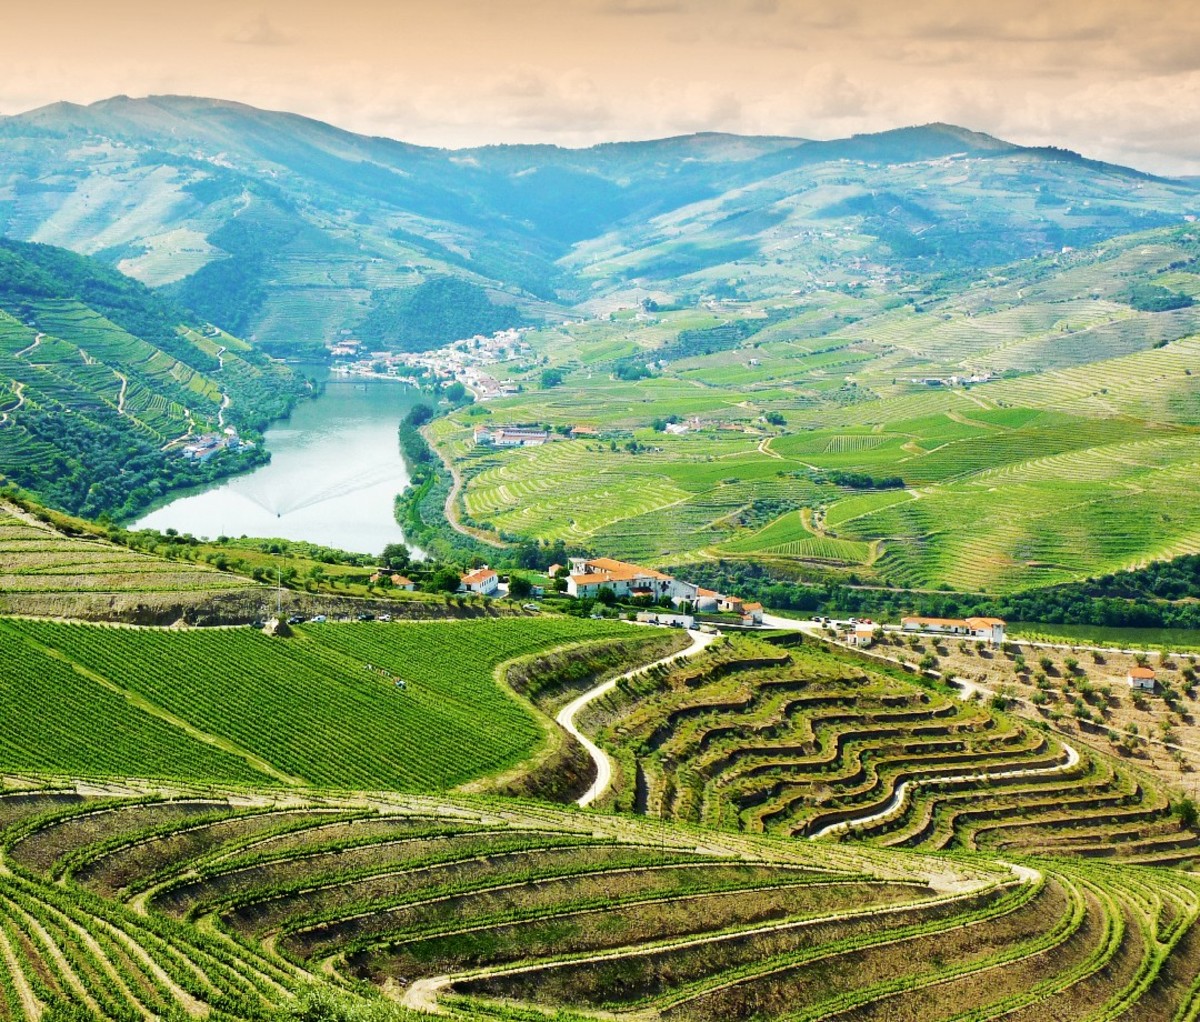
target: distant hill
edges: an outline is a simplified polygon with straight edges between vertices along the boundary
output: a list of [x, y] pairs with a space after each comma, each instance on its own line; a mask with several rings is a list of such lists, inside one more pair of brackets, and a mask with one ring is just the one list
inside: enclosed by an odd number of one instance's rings
[[55, 506], [86, 515], [126, 516], [148, 505], [176, 486], [197, 484], [247, 466], [266, 456], [259, 446], [235, 454], [226, 451], [203, 463], [188, 461], [181, 450], [191, 438], [232, 425], [252, 437], [289, 408], [304, 387], [288, 368], [273, 362], [243, 342], [199, 320], [141, 284], [100, 263], [59, 248], [0, 240], [0, 470], [8, 479]]
[[[1196, 205], [1195, 184], [1161, 180], [1058, 150], [1030, 149], [955, 126], [935, 124], [831, 141], [707, 134], [570, 149], [547, 146], [494, 146], [452, 152], [357, 135], [308, 118], [209, 99], [167, 96], [142, 99], [118, 97], [85, 107], [61, 103], [0, 121], [0, 233], [60, 245], [97, 257], [235, 333], [269, 345], [330, 341], [383, 318], [421, 284], [449, 276], [472, 286], [477, 316], [452, 320], [455, 332], [486, 329], [497, 319], [479, 300], [510, 307], [500, 321], [531, 321], [584, 301], [658, 293], [689, 299], [715, 291], [785, 294], [830, 276], [850, 282], [1005, 262], [1176, 222]], [[396, 346], [415, 346], [397, 333]]]

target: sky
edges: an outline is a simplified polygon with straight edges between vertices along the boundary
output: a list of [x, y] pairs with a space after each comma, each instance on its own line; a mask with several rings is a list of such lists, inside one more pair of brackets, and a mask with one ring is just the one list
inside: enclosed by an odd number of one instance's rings
[[1063, 146], [1099, 158], [1165, 174], [1200, 174], [1200, 23], [1195, 0], [932, 0], [370, 0], [212, 0], [190, 5], [160, 0], [42, 0], [5, 10], [6, 58], [0, 77], [0, 114], [13, 114], [59, 100], [87, 103], [115, 95], [188, 94], [227, 99], [309, 115], [352, 130], [423, 144], [455, 147], [507, 142], [549, 142], [571, 146], [709, 130], [825, 139], [933, 121], [954, 123], [1023, 144]]

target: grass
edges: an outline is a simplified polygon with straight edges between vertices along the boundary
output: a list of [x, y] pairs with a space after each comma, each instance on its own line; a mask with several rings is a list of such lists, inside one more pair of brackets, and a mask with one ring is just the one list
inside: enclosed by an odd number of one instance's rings
[[[889, 297], [877, 286], [846, 293], [830, 288], [642, 316], [613, 313], [528, 335], [536, 350], [566, 374], [563, 385], [541, 391], [535, 369], [513, 371], [526, 393], [487, 404], [488, 421], [591, 425], [602, 439], [554, 442], [542, 448], [500, 451], [474, 448], [469, 436], [480, 409], [464, 409], [435, 424], [434, 439], [464, 474], [463, 511], [469, 521], [509, 539], [565, 540], [610, 555], [665, 565], [715, 555], [794, 562], [788, 569], [852, 564], [861, 577], [903, 586], [1003, 592], [1082, 578], [1200, 549], [1200, 519], [1186, 497], [1200, 419], [1200, 377], [1195, 374], [1200, 312], [1137, 313], [1121, 297], [1133, 277], [1187, 288], [1195, 228], [1167, 228], [1046, 259], [1029, 260], [972, 280], [928, 281], [924, 289]], [[737, 348], [654, 366], [654, 377], [633, 382], [613, 378], [613, 360], [674, 344], [683, 329], [766, 315], [772, 320]], [[904, 479], [905, 491], [863, 492], [831, 484], [830, 472]], [[966, 387], [929, 387], [921, 381], [984, 373], [993, 379]], [[675, 416], [688, 428], [682, 437], [653, 432], [650, 423]], [[812, 528], [801, 528], [803, 510], [812, 511]]]

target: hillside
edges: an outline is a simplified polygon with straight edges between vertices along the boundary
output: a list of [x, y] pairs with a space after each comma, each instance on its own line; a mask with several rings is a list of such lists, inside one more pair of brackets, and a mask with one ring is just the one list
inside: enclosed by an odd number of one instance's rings
[[[560, 539], [602, 553], [655, 564], [677, 565], [716, 556], [765, 564], [785, 577], [828, 572], [907, 587], [1006, 592], [1076, 580], [1200, 550], [1200, 525], [1182, 482], [1193, 470], [1200, 406], [1197, 355], [1200, 231], [1187, 225], [1121, 236], [1086, 248], [968, 273], [946, 271], [900, 291], [831, 285], [788, 300], [724, 301], [614, 313], [526, 335], [563, 381], [543, 390], [535, 373], [512, 373], [527, 393], [456, 412], [432, 426], [432, 436], [463, 474], [462, 518], [508, 538]], [[488, 421], [590, 426], [596, 434], [513, 451], [473, 443], [473, 428]]]
[[176, 487], [194, 485], [260, 463], [267, 456], [259, 445], [223, 452], [204, 462], [186, 459], [183, 448], [191, 441], [232, 426], [256, 440], [268, 421], [285, 413], [307, 389], [291, 370], [268, 359], [238, 339], [208, 325], [133, 280], [96, 261], [57, 248], [0, 240], [0, 469], [7, 479], [59, 508], [94, 517], [103, 514], [117, 518], [131, 515]]
[[[359, 136], [308, 119], [214, 100], [167, 96], [142, 99], [116, 98], [84, 107], [60, 104], [0, 120], [0, 231], [13, 237], [59, 244], [93, 255], [172, 295], [225, 329], [273, 345], [329, 341], [357, 329], [428, 282], [455, 277], [515, 318], [536, 320], [564, 305], [657, 293], [686, 300], [721, 288], [754, 296], [787, 294], [825, 280], [902, 282], [932, 268], [968, 268], [1025, 257], [1176, 221], [1194, 205], [1194, 187], [1096, 163], [1063, 151], [1028, 149], [949, 125], [933, 125], [833, 141], [703, 135], [566, 150], [548, 146], [499, 146], [448, 152]], [[473, 323], [459, 322], [443, 328], [469, 336]]]
[[[711, 832], [635, 819], [565, 812], [543, 804], [430, 796], [252, 797], [214, 787], [71, 783], [50, 787], [25, 779], [0, 795], [4, 874], [0, 879], [0, 947], [5, 1018], [34, 1021], [48, 1012], [81, 1011], [111, 1019], [179, 1012], [244, 1020], [295, 1012], [300, 1017], [345, 1017], [351, 1003], [394, 1019], [435, 1008], [453, 1018], [533, 1017], [547, 1011], [594, 1019], [625, 1011], [665, 1019], [945, 1019], [970, 1010], [974, 1017], [1164, 1019], [1184, 1016], [1195, 1004], [1199, 892], [1188, 873], [1069, 858], [965, 857]], [[389, 1013], [381, 997], [404, 1005]]]

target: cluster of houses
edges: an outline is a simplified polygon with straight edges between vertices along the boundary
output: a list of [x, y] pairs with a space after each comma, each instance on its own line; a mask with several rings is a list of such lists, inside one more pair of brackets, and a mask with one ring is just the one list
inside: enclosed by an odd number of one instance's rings
[[334, 371], [343, 375], [393, 378], [411, 383], [417, 382], [412, 370], [421, 369], [435, 380], [445, 382], [459, 381], [480, 400], [517, 394], [520, 390], [516, 384], [497, 380], [485, 367], [522, 358], [533, 359], [533, 349], [522, 339], [523, 330], [502, 330], [489, 336], [477, 335], [432, 351], [415, 353], [365, 352], [356, 340], [341, 340], [329, 349], [334, 358], [349, 359], [334, 367]]
[[234, 427], [229, 426], [221, 433], [206, 434], [190, 442], [182, 448], [182, 454], [185, 459], [196, 462], [205, 462], [224, 449], [235, 453], [254, 448], [256, 444], [241, 439]]
[[[1005, 620], [992, 617], [974, 617], [959, 619], [914, 616], [902, 618], [901, 629], [904, 633], [934, 636], [953, 636], [986, 642], [999, 647], [1006, 641]], [[872, 645], [876, 631], [882, 626], [869, 619], [852, 619], [841, 640], [852, 646], [863, 648]]]
[[[652, 569], [607, 558], [571, 558], [569, 567], [552, 564], [547, 573], [551, 579], [565, 577], [568, 595], [577, 598], [597, 598], [606, 591], [619, 598], [647, 598], [657, 603], [667, 598], [677, 610], [658, 609], [648, 610], [638, 615], [638, 621], [691, 628], [695, 624], [694, 612], [723, 613], [736, 614], [744, 626], [760, 626], [764, 620], [762, 604], [723, 595]], [[498, 573], [486, 565], [461, 575], [459, 591], [471, 595], [494, 596], [501, 590]], [[533, 587], [535, 596], [543, 591], [538, 587]]]
[[[748, 603], [736, 597], [728, 597], [653, 569], [608, 558], [572, 558], [567, 569], [567, 594], [579, 598], [598, 597], [601, 592], [608, 591], [620, 598], [649, 598], [657, 601], [667, 598], [677, 606], [686, 602], [699, 612], [739, 614], [744, 625], [757, 625], [763, 622], [763, 606], [759, 603]], [[562, 566], [555, 565], [549, 570], [552, 578], [563, 571]]]

